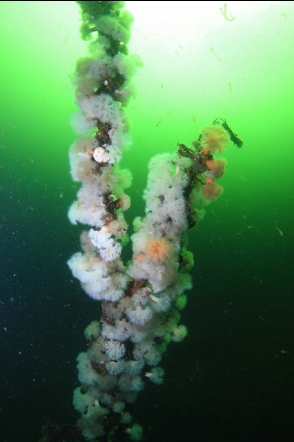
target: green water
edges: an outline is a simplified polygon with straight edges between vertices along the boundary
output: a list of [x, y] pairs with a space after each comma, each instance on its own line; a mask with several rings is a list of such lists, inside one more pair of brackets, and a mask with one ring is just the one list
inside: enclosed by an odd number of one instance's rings
[[[143, 213], [142, 193], [145, 186], [148, 160], [156, 153], [175, 150], [178, 142], [189, 144], [198, 137], [202, 127], [211, 124], [216, 117], [224, 118], [245, 143], [241, 150], [231, 144], [225, 153], [229, 169], [220, 181], [225, 193], [208, 207], [205, 219], [190, 232], [190, 247], [195, 255], [194, 286], [183, 322], [188, 326], [189, 335], [184, 343], [170, 349], [164, 369], [170, 374], [161, 390], [162, 398], [148, 390], [139, 403], [138, 421], [151, 420], [150, 426], [169, 433], [170, 440], [194, 440], [195, 435], [201, 440], [287, 440], [294, 427], [283, 402], [294, 405], [291, 394], [294, 346], [293, 337], [293, 250], [294, 192], [293, 166], [294, 94], [294, 2], [228, 2], [226, 13], [222, 2], [127, 2], [127, 7], [135, 16], [129, 52], [139, 54], [144, 64], [135, 77], [136, 95], [128, 107], [133, 147], [124, 156], [122, 163], [133, 171], [132, 206], [127, 216], [128, 220]], [[82, 334], [86, 324], [99, 316], [98, 307], [85, 298], [77, 283], [73, 283], [64, 262], [79, 249], [78, 229], [69, 224], [66, 214], [78, 187], [69, 179], [68, 146], [76, 139], [69, 122], [75, 106], [70, 78], [76, 59], [86, 54], [86, 45], [79, 37], [79, 11], [75, 2], [0, 2], [1, 101], [0, 114], [1, 269], [3, 293], [1, 297], [3, 338], [3, 386], [14, 386], [15, 376], [22, 376], [22, 383], [11, 393], [4, 389], [2, 409], [6, 410], [5, 429], [6, 441], [29, 440], [36, 440], [49, 403], [51, 407], [50, 416], [56, 418], [64, 413], [64, 420], [76, 419], [70, 404], [71, 392], [75, 385], [75, 355], [83, 349]], [[194, 414], [179, 412], [187, 406], [186, 399], [203, 422], [215, 421], [215, 434], [222, 434], [219, 439], [194, 423]], [[32, 404], [34, 423], [26, 424], [27, 415], [23, 408], [28, 397]], [[47, 393], [57, 385], [65, 390], [58, 401]], [[177, 396], [179, 407], [167, 407], [163, 426], [158, 416]], [[155, 403], [154, 408], [144, 407], [144, 397]], [[15, 424], [15, 409], [18, 414], [19, 434]], [[20, 395], [19, 402], [3, 400]], [[149, 430], [150, 440], [160, 440]], [[272, 428], [265, 437], [264, 428]]]

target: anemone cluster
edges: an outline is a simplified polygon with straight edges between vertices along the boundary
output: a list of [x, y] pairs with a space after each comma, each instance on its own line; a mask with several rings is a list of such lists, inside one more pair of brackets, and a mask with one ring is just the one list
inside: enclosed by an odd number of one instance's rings
[[73, 118], [73, 127], [80, 136], [70, 148], [71, 173], [73, 180], [82, 183], [76, 200], [69, 209], [68, 215], [72, 224], [80, 223], [90, 227], [81, 234], [81, 250], [69, 259], [68, 264], [73, 274], [80, 282], [84, 290], [91, 298], [102, 302], [102, 320], [92, 322], [85, 330], [88, 349], [77, 357], [80, 386], [74, 392], [74, 406], [81, 416], [78, 425], [85, 439], [92, 442], [106, 436], [110, 440], [141, 440], [142, 428], [134, 421], [131, 413], [132, 405], [147, 381], [162, 384], [164, 372], [159, 365], [170, 341], [179, 342], [187, 335], [186, 327], [180, 324], [180, 312], [187, 300], [185, 293], [192, 285], [189, 273], [193, 265], [193, 254], [186, 249], [185, 233], [201, 216], [201, 206], [220, 195], [222, 188], [214, 182], [225, 170], [225, 161], [213, 159], [213, 154], [221, 152], [229, 140], [228, 134], [221, 126], [214, 125], [204, 128], [198, 140], [190, 148], [180, 144], [177, 153], [156, 155], [150, 162], [148, 180], [143, 197], [146, 203], [145, 216], [134, 219], [134, 232], [131, 237], [133, 250], [132, 261], [126, 266], [121, 259], [121, 251], [127, 239], [127, 224], [123, 215], [130, 205], [130, 197], [124, 192], [131, 184], [131, 173], [118, 167], [122, 152], [130, 143], [124, 108], [132, 94], [131, 78], [138, 64], [138, 57], [128, 55], [127, 45], [130, 35], [131, 16], [123, 9], [123, 2], [79, 2], [83, 17], [82, 36], [90, 40], [90, 55], [78, 61], [73, 81], [76, 88], [76, 103], [80, 109]]

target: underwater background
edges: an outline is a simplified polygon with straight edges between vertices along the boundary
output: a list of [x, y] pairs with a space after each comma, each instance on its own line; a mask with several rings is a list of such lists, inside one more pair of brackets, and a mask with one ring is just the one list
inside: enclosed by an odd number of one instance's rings
[[[165, 371], [165, 382], [160, 386], [147, 383], [135, 404], [136, 421], [144, 427], [144, 441], [294, 441], [294, 342], [293, 255], [294, 233], [294, 2], [170, 2], [130, 1], [125, 5], [134, 15], [130, 52], [139, 54], [144, 64], [135, 76], [136, 96], [128, 106], [133, 146], [124, 156], [122, 165], [131, 169], [134, 177], [131, 190], [132, 206], [126, 214], [127, 222], [144, 213], [142, 195], [146, 181], [148, 160], [156, 153], [176, 150], [178, 142], [188, 144], [197, 138], [203, 126], [209, 125], [217, 118], [224, 118], [245, 143], [240, 150], [231, 143], [223, 155], [228, 161], [227, 173], [219, 180], [225, 191], [217, 201], [207, 206], [205, 218], [189, 232], [190, 248], [194, 253], [193, 288], [188, 294], [188, 304], [180, 321], [188, 327], [189, 334], [181, 344], [171, 344], [161, 363]], [[70, 126], [71, 115], [76, 110], [70, 78], [76, 59], [87, 54], [87, 44], [81, 41], [79, 7], [73, 2], [5, 2], [0, 2], [0, 98], [0, 334], [0, 416], [1, 442], [34, 442], [41, 438], [41, 429], [48, 421], [60, 424], [74, 423], [78, 417], [72, 406], [72, 392], [78, 384], [75, 357], [87, 347], [83, 332], [90, 322], [100, 318], [100, 304], [87, 297], [69, 271], [65, 262], [79, 249], [79, 227], [71, 226], [66, 213], [78, 188], [69, 175], [68, 148], [76, 137]], [[130, 258], [128, 248], [124, 258]]]

